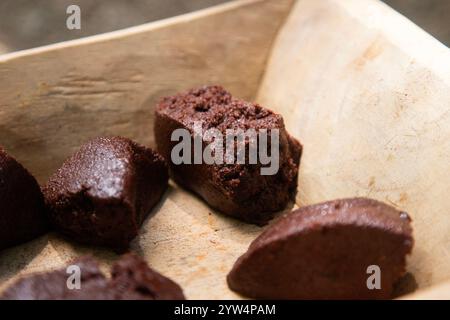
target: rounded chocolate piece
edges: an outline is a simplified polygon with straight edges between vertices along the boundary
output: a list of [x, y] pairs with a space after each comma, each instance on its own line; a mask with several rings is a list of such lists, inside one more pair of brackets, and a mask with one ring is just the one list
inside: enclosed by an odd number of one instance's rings
[[68, 282], [74, 286], [76, 281], [68, 281], [73, 271], [67, 268], [45, 273], [35, 274], [23, 277], [19, 279], [5, 290], [0, 296], [0, 300], [95, 300], [109, 300], [113, 299], [113, 294], [109, 290], [108, 281], [100, 270], [96, 261], [90, 257], [84, 257], [72, 263], [72, 265], [77, 266], [80, 272], [80, 288], [68, 286]]
[[[55, 271], [27, 276], [20, 279], [5, 290], [0, 296], [0, 300], [181, 300], [185, 299], [181, 287], [171, 280], [165, 277], [148, 267], [144, 260], [133, 254], [125, 254], [112, 266], [112, 275], [110, 279], [106, 278], [99, 268], [97, 261], [91, 257], [84, 257], [73, 262], [65, 268]], [[79, 272], [80, 280], [77, 288], [76, 272]]]
[[39, 186], [35, 179], [24, 167], [8, 154], [0, 146], [0, 250], [12, 246], [28, 241], [46, 232], [48, 228], [48, 224], [45, 210], [44, 199]]
[[[233, 98], [229, 93], [219, 86], [207, 86], [170, 97], [163, 98], [157, 107], [155, 121], [155, 134], [158, 150], [168, 161], [172, 178], [180, 185], [194, 192], [201, 197], [212, 207], [223, 213], [251, 223], [264, 224], [274, 217], [274, 213], [285, 208], [288, 203], [294, 199], [296, 194], [298, 169], [302, 150], [301, 144], [287, 133], [282, 117], [259, 105]], [[202, 159], [201, 163], [195, 163], [195, 144], [196, 126], [200, 123], [202, 131], [214, 129], [222, 135], [224, 144], [227, 137], [227, 130], [233, 129], [236, 134], [240, 130], [246, 132], [250, 128], [258, 134], [265, 131], [269, 134], [275, 129], [279, 131], [278, 165], [273, 174], [262, 174], [261, 168], [265, 166], [259, 158], [252, 163], [248, 157], [251, 138], [246, 138], [245, 143], [246, 158], [245, 163], [238, 163], [236, 154], [234, 163], [226, 163], [226, 157], [218, 157], [222, 162], [208, 162]], [[171, 141], [172, 135], [177, 128], [189, 131], [192, 148], [190, 163], [175, 164], [171, 159], [172, 150], [180, 141]], [[200, 145], [201, 155], [213, 140], [202, 134]], [[272, 141], [269, 135], [266, 148], [270, 151]], [[226, 155], [226, 145], [222, 153]]]
[[117, 262], [112, 266], [112, 276], [111, 285], [116, 291], [121, 300], [139, 300], [144, 298], [154, 300], [184, 300], [185, 298], [182, 289], [178, 284], [148, 267], [145, 261], [141, 258], [134, 254], [126, 254]]
[[406, 255], [412, 251], [413, 243], [411, 220], [407, 214], [378, 201], [362, 198], [355, 198], [331, 201], [298, 209], [280, 219], [254, 240], [245, 254], [238, 259], [227, 278], [230, 288], [248, 297], [266, 299], [381, 299], [390, 298], [394, 283], [405, 273]]
[[49, 208], [51, 221], [59, 231], [82, 243], [107, 246], [117, 249], [124, 249], [136, 235], [144, 220], [161, 198], [168, 185], [168, 174], [166, 165], [162, 157], [155, 152], [128, 139], [120, 137], [99, 137], [82, 146], [79, 151], [65, 161], [61, 168], [56, 171], [43, 189], [47, 205]]

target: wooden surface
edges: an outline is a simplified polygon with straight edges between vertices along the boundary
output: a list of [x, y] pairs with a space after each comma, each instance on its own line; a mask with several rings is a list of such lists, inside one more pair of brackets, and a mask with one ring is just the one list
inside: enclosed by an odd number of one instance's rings
[[[292, 4], [291, 0], [267, 1], [244, 0], [230, 3], [195, 13], [118, 32], [8, 55], [0, 56], [0, 139], [5, 148], [29, 169], [41, 183], [61, 164], [63, 160], [89, 138], [101, 135], [124, 135], [147, 145], [153, 145], [153, 107], [162, 96], [203, 84], [222, 84], [239, 96], [250, 99], [255, 96], [274, 39]], [[155, 268], [181, 284], [188, 298], [220, 299], [237, 297], [226, 287], [225, 276], [235, 260], [261, 230], [215, 214], [201, 201], [172, 185], [160, 205], [154, 218], [146, 221], [138, 238], [134, 242], [131, 248], [140, 254]], [[106, 265], [115, 258], [114, 254], [105, 250], [77, 246], [51, 234], [24, 245], [0, 253], [0, 289], [22, 274], [51, 269], [63, 265], [79, 255], [93, 253]]]
[[404, 15], [418, 25], [426, 30], [426, 31], [446, 45], [450, 47], [450, 1], [446, 0], [382, 0], [396, 10]]
[[430, 287], [424, 289], [402, 297], [401, 300], [450, 300], [450, 281], [445, 281], [447, 282]]
[[[249, 98], [255, 96], [274, 37], [288, 11], [291, 0], [265, 1], [244, 0], [230, 3], [202, 11], [113, 33], [26, 51], [0, 56], [0, 136], [2, 145], [37, 176], [42, 183], [56, 167], [83, 142], [98, 135], [125, 135], [147, 145], [153, 145], [152, 115], [155, 104], [163, 96], [198, 85], [220, 83], [242, 97]], [[260, 19], [269, 15], [272, 19]]]
[[412, 214], [416, 242], [408, 267], [409, 274], [404, 285], [408, 289], [436, 285], [450, 278], [450, 159], [450, 50], [386, 6], [376, 1], [344, 0], [303, 0], [298, 2], [277, 40], [258, 98], [262, 104], [281, 107], [288, 129], [304, 142], [304, 154], [301, 165], [297, 204], [302, 205], [347, 196], [367, 196], [382, 200]]
[[[303, 141], [305, 152], [302, 161], [297, 204], [301, 205], [337, 197], [363, 195], [380, 199], [409, 211], [414, 218], [416, 245], [408, 266], [410, 274], [404, 288], [429, 287], [450, 278], [449, 259], [450, 199], [447, 195], [450, 184], [449, 170], [450, 148], [450, 54], [448, 49], [397, 13], [375, 0], [298, 0], [277, 39], [266, 69], [265, 64], [273, 38], [292, 2], [268, 1], [240, 1], [196, 14], [91, 39], [0, 57], [0, 136], [7, 149], [36, 174], [41, 182], [83, 141], [98, 134], [121, 134], [152, 145], [152, 108], [159, 96], [202, 83], [220, 82], [237, 96], [248, 99], [254, 98], [284, 115], [289, 130]], [[262, 229], [217, 214], [196, 197], [171, 185], [154, 218], [148, 220], [132, 246], [153, 267], [181, 284], [188, 298], [219, 299], [238, 298], [226, 286], [225, 277], [237, 257], [242, 254]], [[0, 287], [4, 287], [19, 275], [58, 267], [82, 254], [93, 253], [107, 266], [115, 256], [109, 251], [75, 245], [51, 233], [26, 245], [0, 252]]]

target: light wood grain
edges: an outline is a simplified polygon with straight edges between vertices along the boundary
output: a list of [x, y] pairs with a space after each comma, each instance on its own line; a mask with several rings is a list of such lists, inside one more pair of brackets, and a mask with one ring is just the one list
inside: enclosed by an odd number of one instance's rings
[[56, 167], [83, 142], [97, 135], [123, 135], [148, 145], [153, 145], [152, 115], [154, 106], [162, 96], [203, 84], [223, 84], [238, 95], [249, 99], [255, 96], [274, 37], [290, 7], [292, 0], [274, 1], [245, 0], [225, 4], [198, 12], [103, 35], [2, 56], [0, 60], [0, 143], [37, 176], [42, 183]]
[[441, 284], [436, 285], [419, 291], [402, 297], [401, 300], [450, 300], [450, 282], [448, 281]]
[[382, 200], [412, 214], [416, 244], [408, 265], [409, 279], [421, 288], [438, 284], [450, 278], [450, 165], [450, 50], [388, 7], [376, 1], [344, 0], [304, 0], [298, 2], [277, 40], [259, 94], [259, 100], [263, 105], [278, 106], [286, 118], [288, 129], [304, 143], [304, 154], [301, 166], [297, 204], [303, 205], [341, 197], [366, 196]]
[[[339, 197], [360, 195], [377, 198], [409, 211], [414, 219], [416, 244], [408, 269], [421, 290], [450, 279], [450, 218], [449, 177], [450, 141], [450, 54], [448, 49], [397, 13], [375, 0], [299, 0], [278, 36], [266, 68], [266, 60], [274, 37], [292, 1], [240, 1], [194, 14], [90, 39], [0, 57], [0, 135], [3, 144], [43, 181], [80, 143], [93, 136], [101, 134], [122, 134], [146, 144], [152, 145], [152, 107], [160, 96], [203, 83], [221, 83], [236, 95], [246, 99], [257, 98], [260, 102], [282, 114], [290, 131], [306, 145], [301, 167], [297, 204], [301, 205]], [[145, 222], [142, 232], [132, 245], [152, 266], [181, 284], [188, 298], [219, 299], [240, 298], [226, 287], [225, 277], [235, 260], [261, 231], [259, 227], [244, 224], [216, 213], [195, 196], [172, 185], [156, 210], [156, 216]], [[82, 254], [91, 253], [100, 258], [105, 268], [116, 257], [112, 252], [96, 248], [81, 247], [51, 234], [27, 244], [0, 253], [0, 289], [20, 275], [55, 268]]]
[[[153, 145], [153, 107], [162, 96], [203, 84], [222, 84], [239, 96], [252, 100], [256, 94], [273, 41], [292, 4], [292, 0], [274, 1], [237, 1], [195, 13], [108, 34], [7, 55], [0, 56], [0, 142], [42, 182], [61, 164], [63, 160], [89, 138], [101, 135], [124, 135], [147, 145]], [[145, 222], [140, 235], [133, 244], [131, 249], [138, 252], [155, 268], [181, 284], [188, 298], [218, 299], [237, 298], [226, 286], [225, 276], [235, 260], [259, 232], [260, 228], [243, 224], [216, 214], [192, 195], [172, 186], [159, 206], [155, 217]], [[78, 256], [91, 253], [98, 257], [105, 268], [116, 257], [113, 253], [101, 249], [82, 247], [68, 242], [52, 233], [27, 244], [0, 253], [0, 290], [20, 275], [59, 267]]]

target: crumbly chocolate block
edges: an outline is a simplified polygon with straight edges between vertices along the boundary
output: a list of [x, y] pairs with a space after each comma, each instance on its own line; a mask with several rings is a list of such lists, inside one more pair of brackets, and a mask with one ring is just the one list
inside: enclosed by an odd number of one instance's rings
[[[362, 198], [355, 198], [331, 201], [301, 208], [283, 217], [252, 242], [247, 252], [237, 260], [227, 279], [230, 288], [248, 297], [266, 299], [390, 299], [394, 283], [405, 273], [406, 255], [412, 251], [413, 243], [411, 221], [407, 213], [398, 211], [394, 208], [378, 201]], [[367, 267], [377, 265], [381, 271], [380, 278], [381, 289], [367, 289], [368, 278], [377, 272]], [[376, 285], [375, 277], [369, 281], [370, 285]]]
[[9, 155], [0, 146], [0, 250], [28, 241], [45, 233], [48, 229], [48, 223], [45, 211], [44, 199], [40, 188], [34, 177], [19, 163], [14, 158]]
[[[210, 206], [221, 212], [250, 223], [263, 224], [273, 218], [275, 212], [284, 209], [289, 202], [295, 198], [297, 183], [298, 168], [302, 151], [302, 147], [299, 142], [290, 136], [286, 131], [282, 117], [258, 105], [233, 98], [229, 93], [219, 86], [207, 86], [170, 97], [163, 98], [156, 109], [155, 134], [158, 150], [168, 161], [172, 178], [180, 185], [194, 192], [204, 199]], [[192, 141], [194, 140], [194, 124], [197, 120], [202, 122], [202, 130], [216, 129], [226, 136], [226, 129], [254, 129], [257, 133], [262, 129], [270, 130], [279, 129], [279, 171], [273, 175], [262, 175], [260, 170], [262, 166], [258, 158], [258, 163], [252, 165], [247, 160], [245, 164], [206, 164], [204, 160], [201, 164], [175, 164], [170, 160], [172, 149], [180, 142], [171, 140], [172, 133], [177, 129], [186, 129], [190, 132]], [[202, 137], [202, 144], [203, 151], [211, 141]], [[247, 156], [250, 139], [246, 139], [246, 149]], [[194, 153], [194, 143], [192, 143], [192, 156]], [[270, 150], [270, 136], [268, 148]]]
[[79, 290], [75, 287], [69, 288], [68, 283], [72, 285], [76, 284], [69, 277], [74, 274], [72, 270], [66, 268], [51, 272], [33, 275], [20, 279], [4, 291], [0, 296], [0, 300], [185, 300], [182, 289], [174, 282], [149, 268], [144, 260], [133, 254], [128, 254], [121, 257], [113, 266], [111, 279], [106, 278], [100, 270], [97, 262], [91, 257], [84, 257], [71, 264], [79, 267], [81, 279]]
[[126, 248], [131, 240], [136, 236], [141, 225], [152, 209], [160, 200], [168, 185], [168, 174], [166, 165], [162, 157], [155, 152], [128, 139], [120, 137], [99, 137], [82, 146], [80, 150], [64, 162], [61, 168], [56, 171], [43, 189], [46, 202], [49, 209], [50, 220], [58, 230], [70, 237], [82, 243], [105, 246], [120, 250]]

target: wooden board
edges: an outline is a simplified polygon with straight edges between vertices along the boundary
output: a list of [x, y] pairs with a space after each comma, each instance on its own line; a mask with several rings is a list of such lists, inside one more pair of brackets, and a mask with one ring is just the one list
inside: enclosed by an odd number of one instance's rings
[[[301, 205], [337, 197], [361, 195], [377, 198], [407, 210], [413, 215], [417, 243], [409, 263], [410, 275], [405, 282], [406, 291], [417, 284], [422, 289], [450, 279], [449, 256], [450, 200], [446, 195], [450, 185], [449, 167], [450, 151], [450, 51], [396, 12], [376, 0], [297, 0], [285, 24], [284, 19], [293, 1], [256, 1], [238, 1], [192, 14], [101, 36], [0, 57], [0, 141], [43, 182], [58, 165], [86, 139], [101, 134], [118, 134], [127, 136], [147, 145], [152, 145], [152, 109], [160, 96], [203, 83], [221, 83], [237, 96], [258, 101], [284, 115], [289, 130], [303, 141], [306, 150], [302, 161], [297, 204]], [[261, 231], [258, 227], [244, 224], [216, 213], [195, 196], [171, 185], [154, 218], [148, 220], [132, 246], [150, 265], [180, 283], [189, 299], [219, 299], [240, 298], [226, 287], [225, 277], [235, 260]], [[105, 268], [116, 256], [107, 250], [76, 245], [50, 233], [32, 242], [0, 253], [0, 289], [22, 274], [55, 268], [82, 254], [91, 253], [98, 257]]]
[[[162, 96], [203, 84], [222, 84], [241, 97], [252, 99], [256, 94], [273, 41], [293, 2], [289, 0], [275, 1], [244, 0], [234, 2], [193, 13], [117, 32], [7, 55], [0, 56], [0, 143], [35, 175], [41, 183], [83, 142], [98, 135], [123, 135], [147, 145], [153, 145], [153, 108]], [[140, 254], [155, 268], [181, 284], [188, 298], [237, 298], [226, 286], [225, 276], [235, 260], [261, 230], [215, 214], [203, 202], [172, 185], [153, 218], [146, 221], [139, 236], [132, 245], [132, 249]], [[110, 251], [77, 246], [51, 234], [24, 245], [0, 253], [0, 290], [21, 274], [51, 269], [65, 264], [80, 255], [92, 253], [99, 257], [105, 268], [115, 256]]]
[[[147, 145], [153, 145], [152, 115], [155, 104], [163, 96], [198, 85], [221, 83], [237, 94], [249, 99], [255, 96], [273, 40], [291, 5], [291, 0], [275, 1], [263, 1], [245, 0], [225, 4], [198, 12], [103, 35], [0, 56], [0, 136], [2, 145], [37, 176], [42, 183], [56, 167], [84, 141], [97, 135], [125, 135]], [[270, 15], [272, 19], [260, 19]]]
[[408, 266], [407, 288], [432, 286], [450, 278], [450, 186], [450, 50], [388, 7], [377, 1], [343, 0], [303, 0], [298, 2], [277, 40], [257, 99], [264, 105], [282, 106], [288, 129], [303, 141], [305, 149], [301, 166], [297, 204], [303, 205], [341, 197], [364, 196], [380, 199], [412, 214], [416, 244]]
[[402, 297], [401, 300], [450, 300], [450, 281], [443, 282], [444, 283], [429, 287], [407, 295]]

